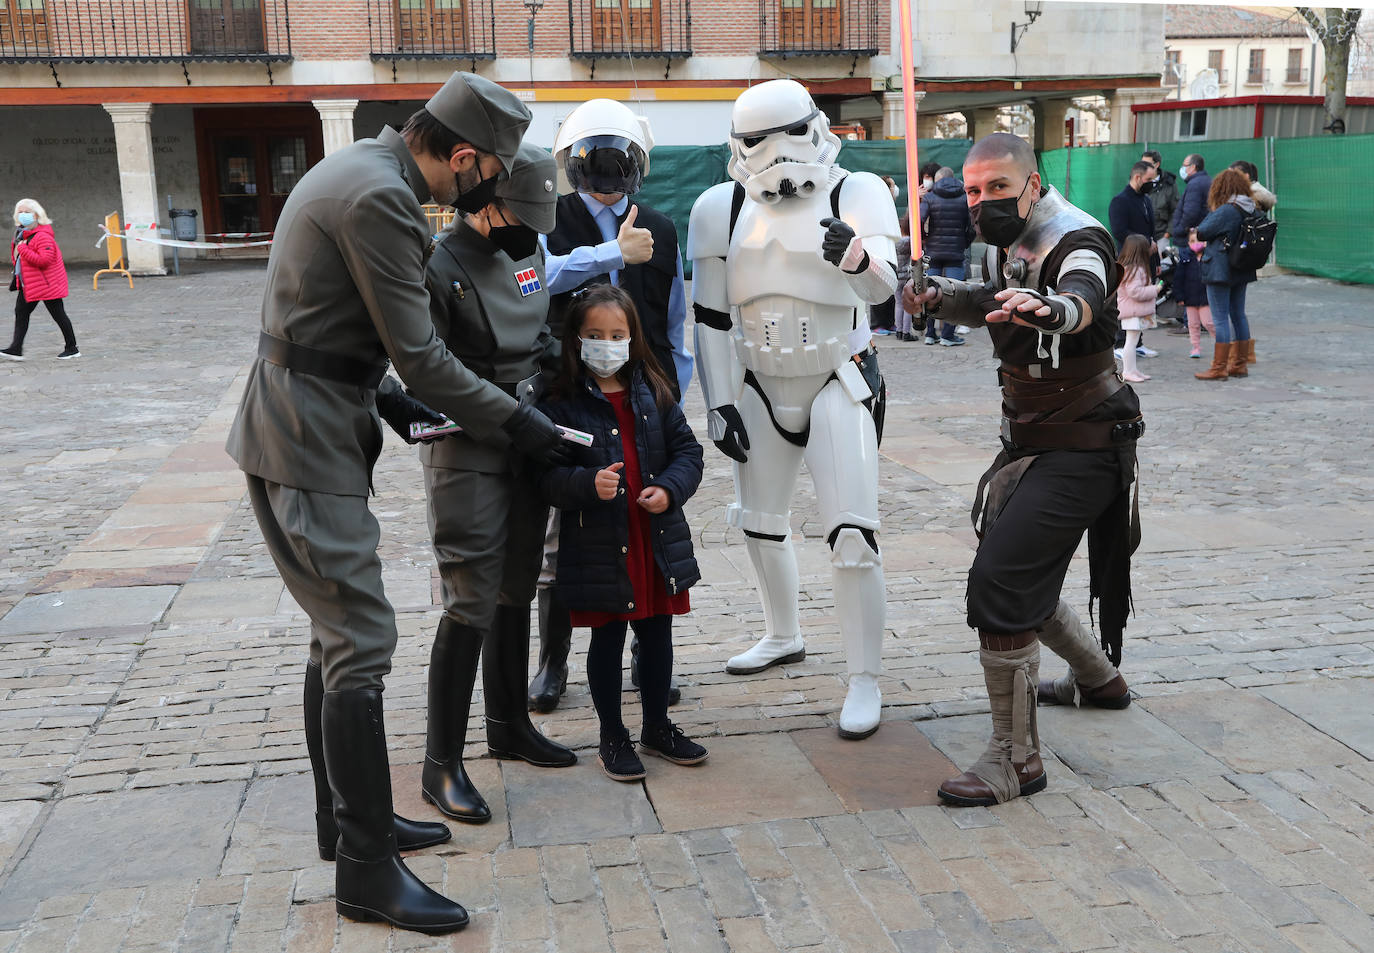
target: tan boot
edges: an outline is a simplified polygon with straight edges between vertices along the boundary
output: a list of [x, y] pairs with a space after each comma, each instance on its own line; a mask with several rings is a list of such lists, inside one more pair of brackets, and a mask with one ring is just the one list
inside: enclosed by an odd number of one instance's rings
[[[968, 771], [943, 783], [937, 791], [941, 799], [952, 806], [987, 806], [1035, 793], [1046, 788], [1047, 778], [1039, 753], [1039, 741], [1036, 720], [1036, 691], [1040, 645], [1033, 631], [1012, 636], [980, 636], [984, 641], [980, 653], [993, 721], [992, 739], [984, 753]], [[995, 642], [990, 646], [988, 639], [1009, 640], [1006, 644], [1020, 646], [1003, 650]]]
[[1228, 367], [1231, 349], [1231, 343], [1214, 342], [1214, 354], [1211, 366], [1205, 371], [1194, 374], [1198, 380], [1226, 380], [1228, 376]]
[[1243, 377], [1248, 376], [1247, 363], [1246, 357], [1249, 341], [1236, 341], [1232, 342], [1227, 371], [1228, 375], [1234, 377]]
[[1246, 353], [1246, 359], [1247, 363], [1257, 363], [1257, 359], [1255, 349], [1255, 340], [1252, 338], [1245, 342], [1247, 346]]

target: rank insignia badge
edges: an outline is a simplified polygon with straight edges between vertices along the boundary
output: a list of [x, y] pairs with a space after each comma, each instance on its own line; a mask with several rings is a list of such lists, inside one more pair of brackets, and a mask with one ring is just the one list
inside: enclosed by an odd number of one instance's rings
[[514, 276], [520, 291], [523, 297], [542, 290], [542, 285], [534, 267], [515, 272]]

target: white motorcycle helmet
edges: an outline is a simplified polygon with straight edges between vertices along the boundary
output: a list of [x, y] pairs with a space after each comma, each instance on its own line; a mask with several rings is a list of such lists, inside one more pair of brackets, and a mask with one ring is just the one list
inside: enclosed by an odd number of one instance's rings
[[613, 99], [592, 99], [577, 107], [562, 123], [555, 139], [554, 152], [573, 188], [580, 192], [618, 193], [630, 195], [638, 191], [649, 170], [649, 153], [654, 142], [647, 118], [635, 114], [626, 106]]
[[792, 80], [773, 80], [749, 88], [738, 97], [732, 110], [731, 156], [726, 170], [732, 178], [744, 185], [749, 196], [757, 202], [772, 204], [791, 196], [809, 196], [829, 181], [829, 171], [838, 157], [841, 141], [829, 128], [829, 120], [816, 105], [803, 85]]

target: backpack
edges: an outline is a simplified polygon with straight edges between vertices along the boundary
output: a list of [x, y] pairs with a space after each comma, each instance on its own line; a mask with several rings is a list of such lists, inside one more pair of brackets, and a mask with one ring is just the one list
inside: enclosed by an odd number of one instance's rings
[[1261, 211], [1256, 210], [1244, 214], [1235, 238], [1227, 247], [1228, 262], [1232, 270], [1243, 271], [1257, 270], [1265, 265], [1272, 253], [1278, 224]]

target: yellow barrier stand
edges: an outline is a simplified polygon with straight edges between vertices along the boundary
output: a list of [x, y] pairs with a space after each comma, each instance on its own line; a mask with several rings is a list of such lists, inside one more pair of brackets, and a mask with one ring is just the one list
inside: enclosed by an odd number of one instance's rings
[[113, 211], [106, 218], [104, 223], [108, 234], [106, 240], [108, 268], [97, 271], [93, 277], [93, 290], [98, 290], [98, 278], [104, 274], [113, 274], [122, 275], [128, 280], [129, 288], [133, 288], [132, 277], [126, 266], [123, 249], [124, 241], [118, 213]]
[[430, 229], [431, 234], [438, 234], [452, 222], [455, 213], [453, 208], [449, 206], [443, 206], [433, 203], [429, 203], [422, 206], [424, 210]]

